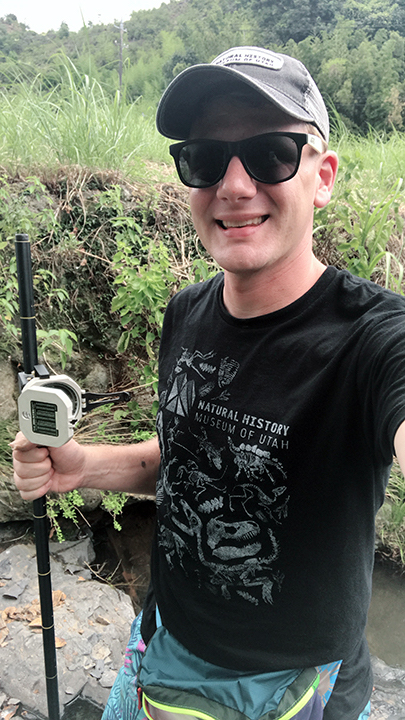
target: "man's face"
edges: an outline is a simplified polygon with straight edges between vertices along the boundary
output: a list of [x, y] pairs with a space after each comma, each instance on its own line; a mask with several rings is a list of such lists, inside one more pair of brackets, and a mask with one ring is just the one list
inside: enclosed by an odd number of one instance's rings
[[[291, 180], [275, 185], [263, 184], [252, 179], [247, 173], [238, 157], [232, 157], [225, 175], [215, 186], [204, 189], [190, 189], [190, 204], [195, 228], [203, 245], [210, 254], [227, 273], [250, 275], [260, 273], [270, 280], [272, 271], [283, 272], [294, 267], [294, 263], [303, 253], [312, 252], [312, 235], [313, 209], [319, 184], [319, 171], [321, 156], [306, 145], [303, 149], [299, 170]], [[220, 99], [212, 103], [193, 126], [191, 137], [235, 141], [272, 131], [306, 132], [305, 125], [287, 116], [272, 105], [262, 109], [256, 109], [243, 104]]]

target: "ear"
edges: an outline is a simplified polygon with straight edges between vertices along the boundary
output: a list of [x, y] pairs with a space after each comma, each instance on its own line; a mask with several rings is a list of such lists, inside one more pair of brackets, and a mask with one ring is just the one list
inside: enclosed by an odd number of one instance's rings
[[318, 175], [318, 185], [315, 193], [314, 202], [315, 207], [322, 208], [326, 206], [330, 199], [336, 178], [338, 167], [338, 158], [336, 153], [329, 150], [325, 152], [320, 160]]

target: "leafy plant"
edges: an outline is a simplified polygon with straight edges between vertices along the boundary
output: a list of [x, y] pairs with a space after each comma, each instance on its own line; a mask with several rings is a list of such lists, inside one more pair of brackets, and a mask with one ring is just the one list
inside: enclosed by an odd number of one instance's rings
[[77, 513], [81, 511], [79, 509], [84, 505], [84, 501], [77, 489], [63, 494], [59, 494], [54, 497], [47, 496], [46, 500], [47, 508], [47, 513], [59, 542], [63, 542], [65, 537], [58, 518], [60, 515], [78, 525]]
[[[0, 180], [0, 326], [3, 336], [2, 341], [5, 346], [8, 342], [13, 345], [20, 340], [17, 268], [14, 247], [15, 232], [25, 232], [32, 239], [37, 237], [39, 231], [46, 236], [55, 232], [58, 225], [49, 207], [49, 199], [45, 187], [37, 177], [28, 177], [22, 192], [16, 193], [12, 185], [4, 175]], [[37, 267], [33, 257], [33, 278], [34, 292], [40, 304], [46, 303], [47, 309], [55, 303], [60, 311], [69, 298], [68, 292], [63, 288], [56, 285], [56, 275], [50, 270], [43, 267]], [[40, 354], [51, 347], [57, 349], [62, 367], [66, 365], [67, 358], [71, 356], [73, 349], [73, 342], [77, 342], [77, 336], [73, 331], [62, 328], [58, 330], [40, 327], [37, 331]], [[36, 212], [26, 199], [32, 198], [41, 204], [41, 210]], [[32, 245], [35, 251], [35, 239]]]
[[401, 251], [402, 243], [403, 219], [400, 212], [402, 194], [403, 178], [397, 178], [392, 185], [383, 175], [383, 166], [381, 162], [377, 173], [370, 172], [370, 167], [364, 166], [365, 159], [359, 147], [354, 146], [354, 153], [341, 155], [338, 179], [332, 199], [329, 205], [315, 213], [316, 233], [333, 234], [334, 247], [340, 255], [341, 265], [357, 276], [374, 280], [383, 273], [385, 286], [402, 293], [403, 266], [398, 254], [398, 241], [395, 254], [391, 248], [393, 236], [399, 240]]
[[101, 491], [102, 501], [102, 507], [112, 516], [114, 528], [117, 530], [122, 530], [121, 526], [117, 518], [121, 513], [128, 499], [128, 494], [124, 493], [115, 492], [109, 491]]
[[117, 347], [118, 353], [124, 353], [134, 342], [146, 351], [147, 360], [143, 368], [143, 375], [146, 381], [156, 388], [157, 380], [157, 360], [156, 351], [162, 327], [164, 309], [177, 280], [171, 269], [171, 261], [168, 249], [162, 242], [155, 243], [141, 234], [141, 227], [130, 218], [126, 218], [125, 223], [120, 219], [121, 231], [116, 235], [118, 251], [113, 258], [113, 266], [117, 273], [114, 283], [117, 287], [117, 292], [112, 302], [112, 311], [119, 311], [121, 323], [124, 328]]
[[60, 362], [63, 370], [65, 368], [68, 358], [72, 355], [73, 349], [73, 343], [77, 341], [77, 337], [74, 332], [64, 328], [61, 329], [37, 330], [37, 337], [39, 341], [38, 346], [38, 351], [39, 355], [43, 355], [49, 347], [58, 349]]
[[12, 452], [9, 444], [14, 438], [17, 431], [17, 423], [14, 421], [0, 419], [0, 468], [9, 468], [12, 460]]
[[[387, 248], [395, 222], [400, 223], [398, 209], [403, 181], [400, 177], [391, 189], [385, 194], [381, 200], [376, 201], [374, 189], [364, 192], [359, 184], [347, 194], [347, 204], [340, 204], [337, 209], [337, 214], [343, 229], [347, 232], [349, 239], [338, 244], [337, 248], [343, 255], [348, 270], [354, 274], [364, 278], [371, 279], [379, 263], [384, 259], [386, 271], [386, 286], [390, 285], [390, 265], [393, 255]], [[399, 282], [400, 287], [404, 268], [401, 267]]]

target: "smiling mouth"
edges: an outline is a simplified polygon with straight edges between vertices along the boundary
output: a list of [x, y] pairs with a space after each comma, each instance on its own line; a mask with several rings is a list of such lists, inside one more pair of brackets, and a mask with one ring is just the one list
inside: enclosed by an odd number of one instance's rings
[[233, 221], [217, 220], [217, 224], [223, 229], [236, 228], [241, 228], [249, 226], [257, 226], [262, 224], [268, 219], [269, 215], [265, 215], [247, 220], [239, 221]]

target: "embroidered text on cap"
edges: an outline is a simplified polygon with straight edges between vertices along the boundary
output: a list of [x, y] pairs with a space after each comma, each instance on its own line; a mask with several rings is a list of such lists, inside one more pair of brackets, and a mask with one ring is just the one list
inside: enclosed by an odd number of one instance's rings
[[242, 48], [232, 49], [223, 53], [213, 60], [211, 64], [213, 65], [250, 64], [269, 68], [275, 70], [280, 70], [284, 64], [283, 58], [279, 55], [270, 51], [262, 50], [251, 47], [246, 47]]

